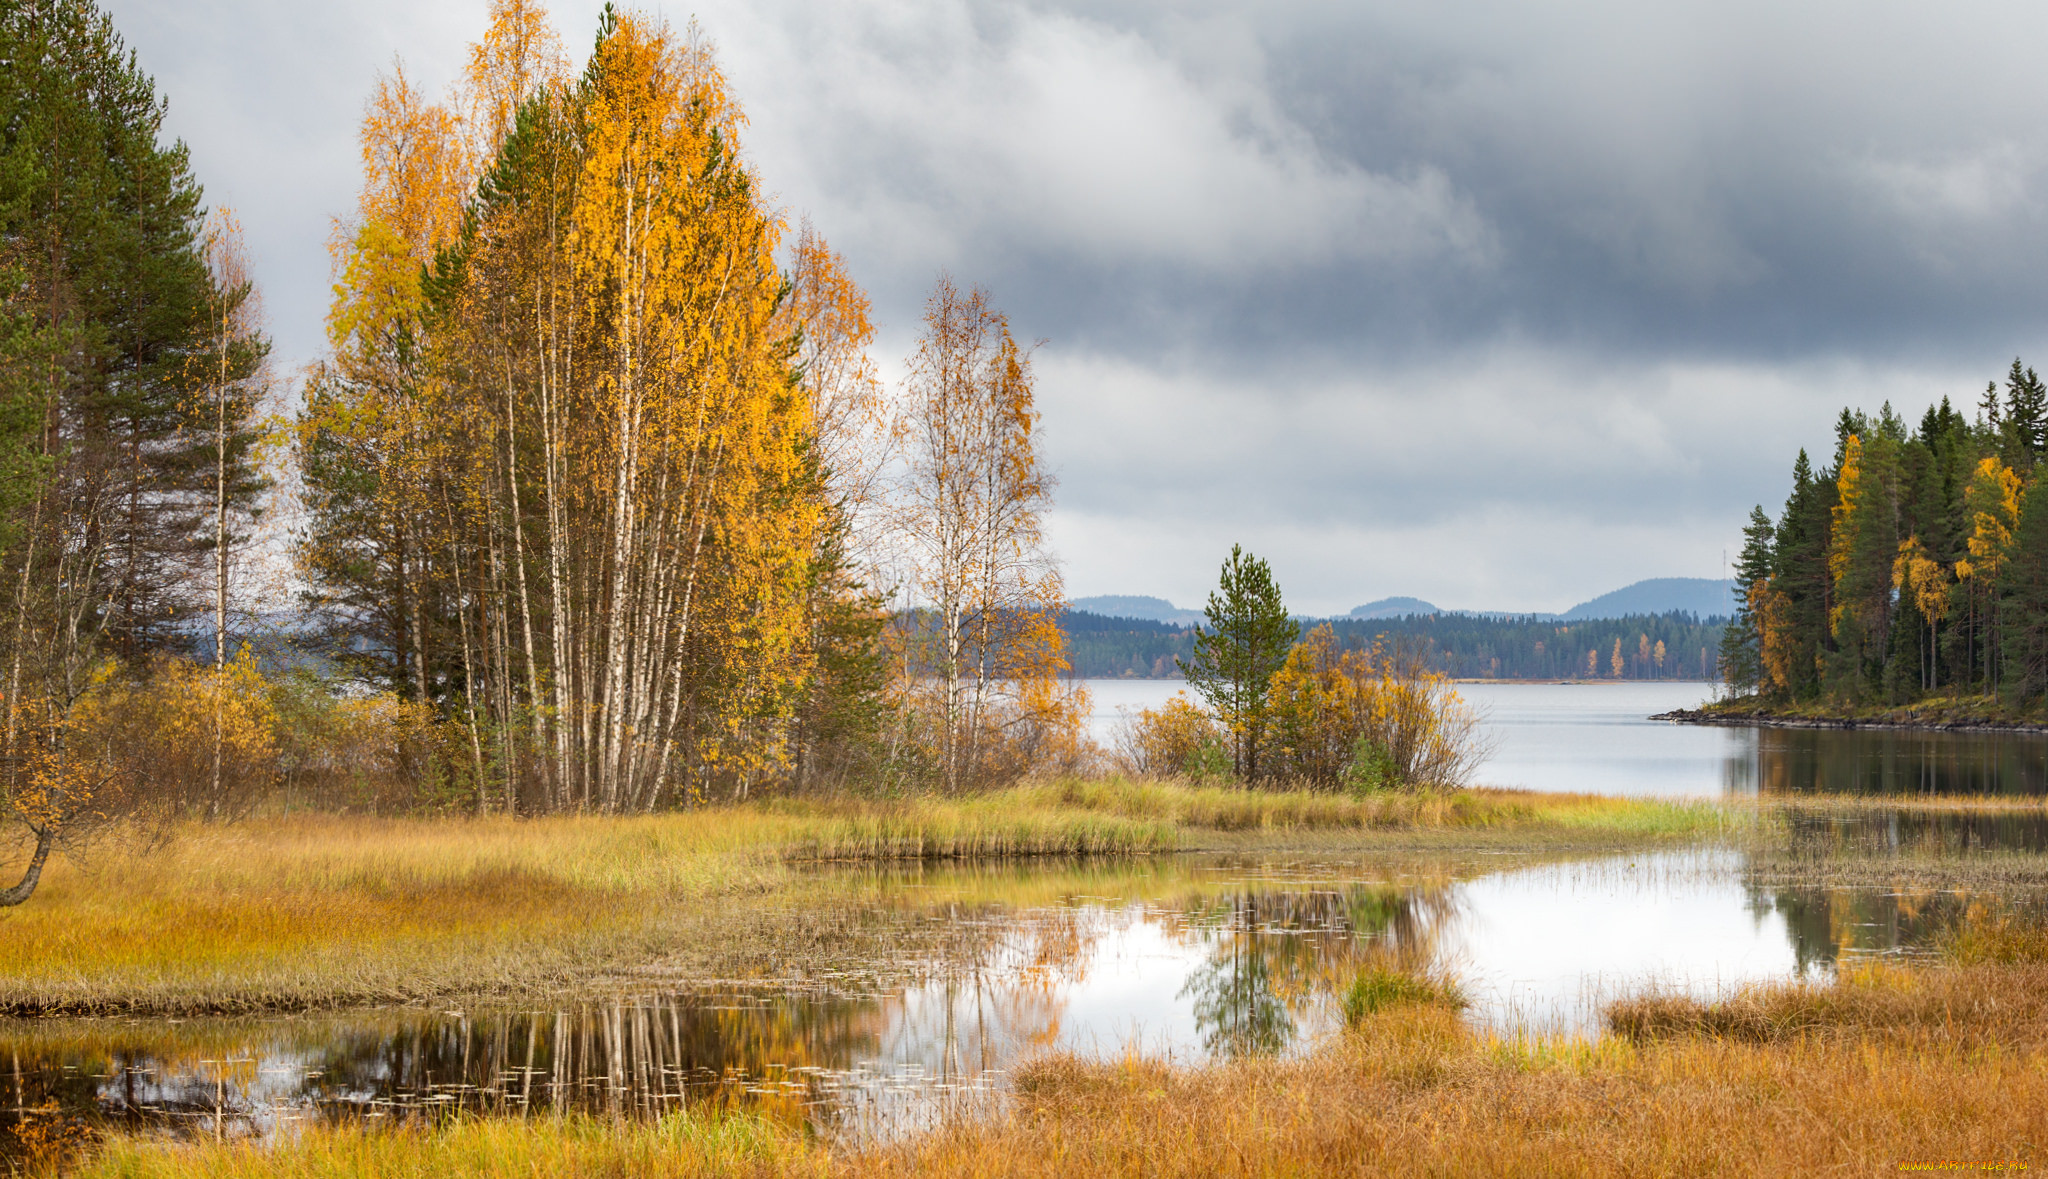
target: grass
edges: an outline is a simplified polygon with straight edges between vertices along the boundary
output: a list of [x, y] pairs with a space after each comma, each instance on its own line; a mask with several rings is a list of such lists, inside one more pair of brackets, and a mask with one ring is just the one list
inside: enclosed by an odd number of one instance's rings
[[653, 816], [403, 820], [303, 816], [179, 830], [168, 844], [146, 851], [109, 847], [81, 862], [56, 860], [30, 903], [0, 913], [0, 1015], [222, 1014], [549, 994], [650, 969], [699, 977], [750, 976], [792, 955], [823, 954], [890, 935], [846, 915], [849, 906], [869, 903], [838, 879], [820, 881], [814, 863], [915, 863], [1054, 856], [1132, 856], [1215, 847], [1351, 846], [1381, 850], [1483, 841], [1565, 849], [1684, 837], [1710, 828], [1708, 807], [1494, 791], [1356, 798], [1301, 792], [1259, 792], [1114, 780], [1039, 784], [958, 799], [777, 801]]
[[1926, 698], [1909, 704], [1866, 703], [1856, 704], [1826, 700], [1764, 702], [1751, 695], [1706, 703], [1696, 710], [1707, 717], [1734, 722], [1774, 721], [1813, 725], [1853, 724], [1861, 726], [1916, 728], [1989, 728], [2027, 730], [2048, 728], [2048, 711], [2032, 701], [2022, 704], [1996, 694], [1953, 693]]
[[[2041, 1164], [2048, 1141], [2048, 928], [2019, 909], [1985, 908], [1944, 941], [1935, 965], [1849, 964], [1830, 982], [1748, 986], [1714, 1001], [1650, 992], [1609, 1005], [1608, 1035], [1593, 1039], [1505, 1037], [1476, 1030], [1459, 1016], [1464, 999], [1452, 981], [1378, 960], [1357, 971], [1344, 992], [1348, 1031], [1309, 1055], [1185, 1065], [1139, 1058], [1043, 1057], [1017, 1074], [1008, 1111], [881, 1144], [828, 1144], [753, 1112], [705, 1107], [655, 1120], [566, 1118], [426, 1120], [379, 1129], [318, 1123], [273, 1148], [204, 1140], [181, 1143], [117, 1137], [94, 1147], [29, 1119], [27, 1139], [95, 1176], [533, 1175], [1159, 1175], [1404, 1174], [1665, 1175], [1864, 1173], [1945, 1160]], [[1172, 860], [1076, 861], [1038, 872], [1002, 863], [844, 863], [817, 878], [836, 896], [1030, 900], [1079, 889], [1093, 895], [1152, 895], [1177, 881]], [[560, 875], [631, 892], [643, 872], [675, 889], [704, 887], [705, 878], [631, 854], [622, 863], [584, 862]], [[766, 875], [788, 870], [777, 857], [823, 844], [753, 843], [726, 833], [715, 846]], [[1570, 801], [1550, 808], [1509, 797], [1536, 821], [1635, 825], [1626, 814]], [[1116, 815], [1135, 795], [1111, 789], [1060, 806]], [[298, 868], [309, 880], [361, 880], [340, 855]], [[498, 863], [484, 843], [476, 864], [436, 863], [448, 879]], [[1213, 799], [1175, 797], [1177, 831]], [[246, 856], [216, 868], [230, 879], [263, 879]], [[785, 824], [809, 821], [788, 807], [759, 819], [788, 838]], [[1061, 788], [1046, 787], [1013, 807], [1046, 806]], [[809, 902], [787, 882], [769, 887], [798, 908]], [[585, 852], [575, 823], [552, 837]], [[660, 824], [638, 839], [681, 839]], [[374, 844], [389, 850], [402, 824]]]
[[1377, 966], [1360, 971], [1344, 993], [1343, 1006], [1347, 1022], [1354, 1025], [1385, 1010], [1407, 1005], [1438, 1005], [1460, 1010], [1469, 1003], [1454, 981], [1384, 966]]
[[438, 1124], [422, 1121], [389, 1128], [354, 1125], [309, 1127], [282, 1149], [244, 1142], [205, 1142], [186, 1147], [117, 1137], [74, 1173], [128, 1179], [183, 1179], [188, 1176], [244, 1175], [320, 1179], [375, 1176], [381, 1179], [428, 1179], [452, 1175], [527, 1179], [531, 1176], [684, 1179], [702, 1176], [825, 1175], [832, 1172], [825, 1150], [767, 1119], [729, 1111], [681, 1111], [656, 1120], [626, 1121], [577, 1116], [533, 1122], [460, 1116]]
[[988, 1120], [954, 1122], [898, 1142], [833, 1148], [738, 1112], [710, 1112], [646, 1122], [456, 1120], [377, 1133], [354, 1127], [315, 1127], [271, 1151], [230, 1143], [115, 1142], [85, 1162], [80, 1175], [171, 1178], [228, 1173], [261, 1177], [784, 1174], [849, 1176], [1254, 1175], [1786, 1175], [1895, 1173], [1912, 1164], [1946, 1160], [2041, 1165], [2048, 1140], [2048, 967], [1957, 962], [1932, 969], [1850, 972], [1836, 984], [1755, 989], [1717, 1005], [1654, 997], [1616, 1005], [1617, 1035], [1596, 1040], [1537, 1041], [1475, 1033], [1459, 1016], [1455, 998], [1426, 980], [1375, 975], [1360, 986], [1380, 998], [1361, 1006], [1348, 1033], [1309, 1056], [1184, 1066], [1148, 1059], [1044, 1058], [1020, 1072], [1009, 1112]]

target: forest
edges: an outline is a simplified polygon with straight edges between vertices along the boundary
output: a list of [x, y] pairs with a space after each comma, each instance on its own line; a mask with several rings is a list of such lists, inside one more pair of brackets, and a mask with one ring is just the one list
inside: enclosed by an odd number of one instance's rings
[[[1331, 619], [1326, 623], [1345, 646], [1364, 649], [1379, 642], [1413, 651], [1431, 671], [1457, 679], [1552, 680], [1585, 679], [1713, 680], [1717, 677], [1724, 619], [1701, 619], [1686, 613], [1561, 623], [1552, 620], [1443, 613], [1378, 620]], [[1060, 617], [1075, 675], [1106, 678], [1155, 678], [1176, 676], [1175, 658], [1186, 660], [1192, 651], [1193, 630], [1162, 623], [1069, 611]]]
[[[104, 14], [85, 3], [0, 7], [0, 424], [0, 656], [5, 814], [36, 835], [37, 855], [116, 818], [234, 817], [287, 799], [318, 807], [517, 814], [642, 812], [760, 790], [879, 783], [985, 785], [1064, 761], [1086, 707], [1062, 682], [1058, 572], [1039, 532], [1053, 485], [1039, 457], [1031, 355], [985, 290], [937, 277], [900, 383], [878, 379], [868, 298], [818, 231], [772, 203], [746, 151], [744, 114], [703, 35], [607, 8], [585, 65], [573, 66], [537, 5], [499, 0], [456, 85], [431, 96], [397, 64], [371, 88], [360, 125], [358, 200], [334, 225], [327, 352], [303, 372], [276, 369], [236, 216], [206, 202], [185, 148], [162, 135], [163, 102]], [[915, 603], [927, 625], [890, 627], [890, 601]]]
[[1789, 496], [1775, 521], [1760, 505], [1750, 514], [1736, 576], [1742, 606], [1721, 645], [1726, 680], [1753, 705], [1855, 708], [1912, 705], [1937, 699], [1975, 698], [1984, 707], [2038, 711], [2048, 690], [2048, 494], [2041, 493], [2041, 455], [2048, 442], [2048, 389], [2033, 369], [2015, 358], [2003, 382], [1989, 382], [1969, 417], [1944, 399], [1911, 424], [1885, 404], [1874, 414], [1844, 408], [1835, 424], [1835, 453], [1818, 470], [1803, 449], [1794, 462]]

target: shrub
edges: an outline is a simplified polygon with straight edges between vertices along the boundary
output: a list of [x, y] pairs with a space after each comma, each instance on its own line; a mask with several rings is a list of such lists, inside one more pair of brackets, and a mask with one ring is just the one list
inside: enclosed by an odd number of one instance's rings
[[1116, 760], [1120, 769], [1137, 777], [1183, 777], [1199, 780], [1226, 779], [1231, 773], [1230, 755], [1221, 726], [1183, 693], [1178, 693], [1158, 709], [1145, 709], [1122, 719], [1116, 739]]
[[1488, 751], [1479, 733], [1479, 716], [1442, 675], [1428, 671], [1417, 656], [1378, 644], [1369, 649], [1342, 650], [1329, 626], [1319, 626], [1294, 648], [1271, 682], [1269, 703], [1279, 747], [1270, 763], [1274, 775], [1324, 787], [1453, 789], [1464, 785]]

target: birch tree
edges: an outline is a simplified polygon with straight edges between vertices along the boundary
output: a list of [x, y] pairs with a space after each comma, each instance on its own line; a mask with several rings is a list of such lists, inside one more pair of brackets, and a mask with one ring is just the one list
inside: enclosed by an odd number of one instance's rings
[[[558, 64], [529, 4], [499, 2], [469, 78], [471, 120], [366, 118], [366, 192], [336, 298], [334, 373], [302, 430], [317, 522], [305, 550], [311, 579], [368, 642], [370, 671], [394, 683], [407, 674], [462, 734], [478, 807], [627, 811], [696, 798], [715, 786], [743, 791], [787, 765], [790, 719], [811, 678], [803, 614], [827, 507], [812, 400], [800, 386], [795, 329], [779, 312], [786, 286], [775, 260], [783, 229], [738, 148], [744, 121], [707, 44], [639, 17], [606, 15], [590, 65], [572, 82]], [[446, 209], [442, 142], [478, 144], [473, 190]]]
[[910, 365], [903, 424], [907, 469], [900, 493], [900, 527], [909, 551], [912, 596], [921, 612], [914, 675], [932, 682], [938, 773], [948, 791], [981, 781], [995, 768], [986, 763], [990, 739], [1006, 728], [1038, 724], [1072, 703], [1050, 689], [1067, 665], [1055, 620], [1065, 601], [1059, 572], [1045, 544], [1041, 523], [1054, 483], [1037, 456], [1038, 429], [1029, 356], [1014, 340], [1007, 320], [979, 288], [964, 292], [943, 275], [927, 300], [922, 333]]

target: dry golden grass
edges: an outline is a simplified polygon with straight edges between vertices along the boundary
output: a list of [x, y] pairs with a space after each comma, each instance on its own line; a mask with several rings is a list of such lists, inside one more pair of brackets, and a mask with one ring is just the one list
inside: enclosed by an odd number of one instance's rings
[[[0, 913], [0, 1014], [211, 1013], [316, 1008], [551, 991], [684, 956], [696, 967], [729, 974], [777, 952], [748, 921], [772, 909], [788, 952], [808, 951], [838, 935], [833, 912], [858, 898], [830, 896], [805, 861], [921, 862], [1049, 855], [1128, 855], [1194, 848], [1226, 839], [1235, 848], [1320, 833], [1330, 839], [1399, 838], [1405, 833], [1483, 832], [1537, 842], [1667, 838], [1708, 829], [1712, 811], [1668, 804], [1497, 792], [1351, 799], [1324, 794], [1239, 791], [1111, 780], [1035, 785], [954, 800], [772, 802], [645, 817], [409, 820], [302, 816], [179, 830], [168, 844], [146, 852], [107, 847], [83, 864], [56, 860], [30, 903]], [[729, 948], [722, 961], [691, 947]]]
[[987, 1123], [963, 1122], [892, 1145], [838, 1151], [740, 1114], [642, 1123], [457, 1121], [439, 1130], [316, 1129], [269, 1152], [236, 1145], [116, 1142], [81, 1173], [166, 1179], [228, 1173], [253, 1176], [830, 1174], [851, 1176], [1278, 1175], [1781, 1175], [1897, 1173], [1904, 1164], [1950, 1160], [2039, 1164], [2048, 1141], [2048, 1025], [2042, 1017], [2043, 967], [2030, 964], [1864, 972], [1831, 986], [1754, 991], [1719, 1016], [1661, 1000], [1652, 1019], [1638, 1003], [1631, 1018], [1657, 1027], [1593, 1041], [1519, 1041], [1473, 1033], [1444, 994], [1422, 986], [1360, 1014], [1351, 1031], [1311, 1057], [1178, 1067], [1139, 1058], [1105, 1062], [1055, 1056], [1023, 1071], [1011, 1112]]
[[828, 1175], [831, 1164], [824, 1150], [797, 1134], [761, 1119], [738, 1114], [680, 1113], [654, 1121], [616, 1121], [580, 1116], [529, 1122], [462, 1117], [438, 1126], [417, 1123], [393, 1128], [323, 1127], [308, 1129], [296, 1142], [277, 1148], [241, 1142], [177, 1145], [116, 1138], [74, 1173], [128, 1179], [185, 1179], [192, 1176], [248, 1175], [295, 1179], [431, 1179], [448, 1176], [585, 1179], [694, 1179], [711, 1176]]

